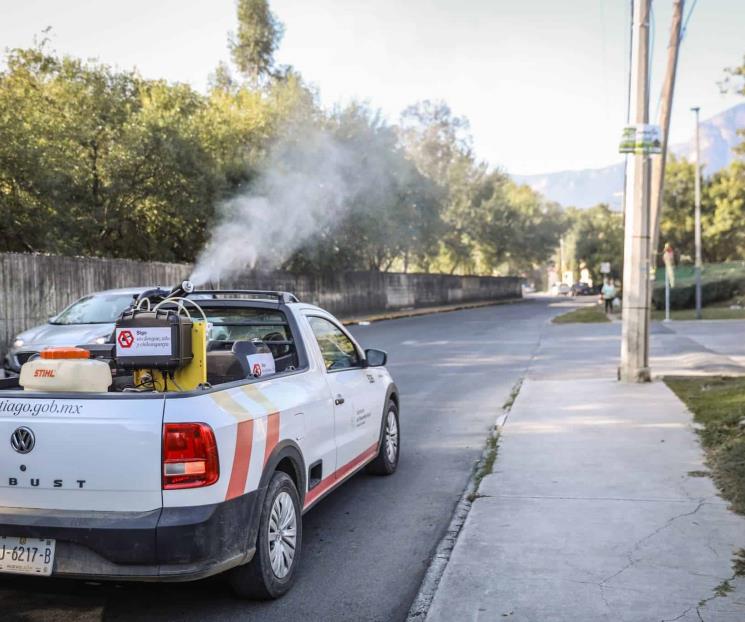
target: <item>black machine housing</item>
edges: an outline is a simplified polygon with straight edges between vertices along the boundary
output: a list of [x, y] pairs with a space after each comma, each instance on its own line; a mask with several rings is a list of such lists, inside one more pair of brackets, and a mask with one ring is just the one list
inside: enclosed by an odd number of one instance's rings
[[269, 348], [262, 340], [255, 339], [251, 340], [227, 341], [209, 341], [207, 348], [207, 358], [208, 382], [213, 385], [249, 378], [253, 376], [252, 370], [248, 363], [248, 356], [254, 354], [272, 354]]
[[[192, 320], [172, 310], [159, 309], [155, 311], [132, 309], [124, 312], [116, 322], [115, 331], [115, 349], [117, 366], [127, 370], [154, 369], [166, 372], [171, 372], [186, 366], [193, 359], [192, 340]], [[147, 349], [146, 353], [141, 352], [143, 346]], [[169, 329], [155, 331], [147, 329]], [[157, 333], [158, 339], [153, 338]]]

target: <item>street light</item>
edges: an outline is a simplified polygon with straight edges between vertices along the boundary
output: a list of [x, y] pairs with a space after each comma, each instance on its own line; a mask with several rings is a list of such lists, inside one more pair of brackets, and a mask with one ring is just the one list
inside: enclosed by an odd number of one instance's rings
[[702, 287], [701, 283], [702, 273], [702, 252], [701, 248], [702, 244], [701, 233], [701, 181], [700, 158], [699, 121], [699, 107], [692, 107], [695, 117], [695, 153], [694, 157], [695, 173], [695, 206], [694, 225], [695, 229], [694, 233], [695, 239], [695, 306], [696, 304], [695, 316], [697, 320], [702, 319]]

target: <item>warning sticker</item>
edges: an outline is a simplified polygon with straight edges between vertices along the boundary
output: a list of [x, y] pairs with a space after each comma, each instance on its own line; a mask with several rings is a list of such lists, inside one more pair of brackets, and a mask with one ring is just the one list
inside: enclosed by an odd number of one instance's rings
[[269, 374], [274, 374], [276, 370], [274, 358], [271, 353], [259, 353], [255, 354], [247, 355], [247, 360], [253, 376], [258, 377]]
[[121, 329], [116, 329], [116, 356], [168, 356], [172, 353], [171, 332], [171, 327], [151, 327], [153, 328]]
[[130, 330], [121, 330], [118, 334], [117, 339], [117, 343], [124, 349], [129, 349], [132, 345], [134, 341], [134, 338]]

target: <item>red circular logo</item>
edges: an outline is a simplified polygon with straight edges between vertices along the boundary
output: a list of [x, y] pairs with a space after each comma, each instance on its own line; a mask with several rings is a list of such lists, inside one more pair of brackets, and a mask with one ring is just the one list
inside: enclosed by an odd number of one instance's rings
[[262, 375], [262, 368], [260, 364], [256, 362], [253, 366], [252, 370], [252, 374], [257, 377], [258, 377]]
[[127, 349], [131, 347], [134, 341], [134, 338], [130, 330], [122, 330], [119, 334], [117, 338], [119, 345], [123, 348]]

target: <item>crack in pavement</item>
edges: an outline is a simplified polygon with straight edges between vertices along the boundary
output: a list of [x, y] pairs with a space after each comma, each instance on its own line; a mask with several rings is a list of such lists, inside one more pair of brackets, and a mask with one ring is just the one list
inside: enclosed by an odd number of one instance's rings
[[605, 584], [617, 577], [641, 560], [633, 557], [634, 552], [639, 550], [644, 544], [669, 527], [676, 521], [682, 518], [696, 514], [706, 503], [706, 499], [699, 499], [697, 506], [694, 510], [676, 515], [672, 517], [662, 525], [649, 534], [638, 540], [627, 554], [628, 563], [616, 572], [603, 579], [600, 584]]
[[702, 618], [697, 605], [692, 605], [686, 609], [680, 614], [673, 618], [665, 618], [660, 621], [663, 622], [675, 622], [681, 619], [695, 608], [700, 621], [704, 622]]
[[662, 620], [662, 622], [673, 622], [681, 618], [689, 612], [694, 609], [695, 609], [698, 618], [700, 622], [705, 622], [704, 619], [701, 614], [700, 607], [698, 606], [694, 606], [696, 607], [691, 607], [683, 612], [684, 613], [680, 616], [669, 621], [665, 620]]
[[602, 582], [597, 584], [598, 588], [599, 588], [600, 596], [605, 606], [610, 614], [613, 610], [605, 594], [605, 586]]

